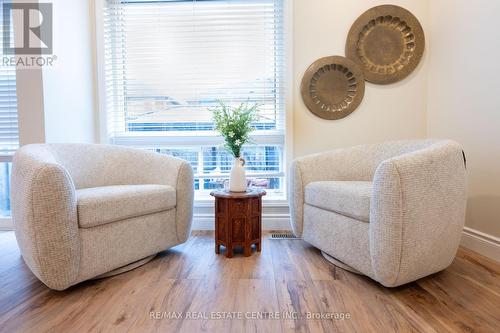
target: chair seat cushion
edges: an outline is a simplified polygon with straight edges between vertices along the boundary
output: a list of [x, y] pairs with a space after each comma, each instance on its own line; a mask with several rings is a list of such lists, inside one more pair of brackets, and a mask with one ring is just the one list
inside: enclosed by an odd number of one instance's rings
[[117, 185], [115, 186], [108, 186], [80, 189], [76, 191], [78, 216], [78, 223], [81, 228], [89, 228], [130, 218], [141, 216], [171, 209], [176, 206], [176, 193], [173, 187], [165, 185]]
[[305, 203], [329, 211], [333, 212], [365, 222], [369, 222], [370, 208], [370, 201], [372, 189], [372, 182], [362, 181], [321, 181], [309, 183], [305, 188]]

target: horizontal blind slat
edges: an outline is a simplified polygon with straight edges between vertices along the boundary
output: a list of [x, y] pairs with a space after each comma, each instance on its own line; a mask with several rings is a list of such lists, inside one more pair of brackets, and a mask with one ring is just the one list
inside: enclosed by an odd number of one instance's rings
[[[146, 131], [162, 128], [158, 124], [164, 116], [165, 128], [175, 127], [176, 120], [189, 120], [189, 114], [199, 117], [202, 113], [183, 110], [184, 115], [166, 114], [165, 109], [182, 112], [161, 100], [163, 95], [176, 100], [180, 104], [191, 103], [198, 98], [206, 105], [190, 105], [189, 109], [205, 109], [214, 103], [213, 98], [217, 96], [230, 103], [250, 101], [272, 106], [275, 112], [260, 111], [263, 117], [272, 117], [280, 129], [284, 123], [284, 82], [283, 9], [280, 1], [271, 0], [253, 1], [186, 1], [182, 2], [154, 1], [129, 1], [108, 0], [104, 15], [106, 50], [107, 104], [118, 109], [107, 114], [112, 137], [134, 126], [135, 130], [140, 129], [131, 122], [130, 114], [141, 118], [140, 112], [156, 115], [142, 121], [134, 118], [135, 124], [140, 123]], [[248, 83], [256, 77], [252, 71], [268, 79], [269, 83]], [[192, 119], [193, 129], [197, 127], [197, 119]], [[257, 71], [248, 70], [252, 65]], [[150, 125], [145, 121], [152, 121], [156, 121]], [[190, 127], [183, 123], [186, 131]], [[141, 102], [137, 97], [145, 97]]]

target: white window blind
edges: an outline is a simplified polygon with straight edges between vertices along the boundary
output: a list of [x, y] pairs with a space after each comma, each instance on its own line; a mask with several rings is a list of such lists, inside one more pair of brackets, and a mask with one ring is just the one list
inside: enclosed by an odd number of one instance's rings
[[196, 185], [199, 190], [214, 188], [228, 174], [232, 161], [229, 155], [218, 146], [222, 141], [215, 131], [208, 108], [216, 106], [219, 100], [230, 105], [259, 103], [260, 117], [254, 124], [254, 143], [243, 149], [243, 157], [249, 161], [247, 171], [256, 185], [282, 191], [284, 132], [285, 128], [283, 8], [282, 0], [185, 0], [107, 0], [104, 15], [104, 77], [107, 132], [110, 143], [138, 146], [181, 157], [191, 161], [197, 176]]
[[[10, 217], [11, 213], [10, 204], [10, 177], [12, 166], [10, 162], [15, 151], [19, 146], [16, 89], [16, 67], [0, 65], [0, 218]], [[12, 1], [0, 0], [0, 19], [2, 22], [0, 25], [0, 57], [4, 57], [3, 48], [3, 37], [6, 23], [3, 19], [3, 7], [5, 3], [9, 3]], [[13, 30], [10, 26], [11, 39], [13, 41]]]
[[[18, 125], [17, 108], [16, 85], [16, 70], [15, 66], [6, 66], [0, 63], [0, 162], [10, 160], [15, 151], [19, 147]], [[0, 57], [4, 57], [3, 50], [3, 35], [5, 29], [3, 19], [3, 4], [11, 1], [0, 0], [0, 18], [2, 21], [0, 28], [1, 44]], [[13, 40], [12, 35], [14, 29], [10, 29], [11, 35], [11, 40]]]

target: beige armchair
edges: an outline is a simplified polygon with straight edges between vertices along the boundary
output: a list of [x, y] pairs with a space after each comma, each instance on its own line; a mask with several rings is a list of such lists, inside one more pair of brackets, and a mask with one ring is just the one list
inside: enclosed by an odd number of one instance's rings
[[465, 218], [466, 196], [466, 174], [462, 149], [457, 143], [450, 141], [423, 140], [394, 142], [359, 146], [299, 158], [291, 165], [290, 188], [292, 226], [294, 233], [321, 250], [327, 259], [342, 267], [368, 276], [388, 287], [398, 286], [442, 270], [450, 265], [455, 256], [461, 237]]
[[193, 174], [191, 166], [186, 161], [141, 150], [107, 145], [75, 144], [38, 144], [21, 147], [14, 157], [11, 193], [13, 219], [16, 237], [24, 260], [35, 275], [50, 288], [61, 290], [82, 281], [133, 267], [143, 263], [154, 254], [186, 241], [190, 233], [193, 201]]

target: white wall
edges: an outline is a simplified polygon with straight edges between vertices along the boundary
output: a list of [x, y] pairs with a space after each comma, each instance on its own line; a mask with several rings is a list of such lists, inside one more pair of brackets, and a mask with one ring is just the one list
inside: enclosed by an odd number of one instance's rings
[[498, 34], [500, 23], [497, 16], [500, 11], [500, 1], [484, 0], [471, 1], [463, 0], [441, 0], [431, 2], [430, 11], [430, 29], [432, 33], [429, 41], [431, 58], [429, 68], [428, 117], [428, 132], [430, 137], [441, 137], [454, 139], [462, 144], [467, 155], [468, 165], [469, 195], [466, 225], [470, 227], [500, 238], [500, 40]]
[[44, 99], [42, 85], [42, 71], [40, 68], [36, 69], [16, 69], [16, 87], [18, 111], [19, 135], [20, 144], [23, 145], [33, 143], [41, 143], [45, 142], [45, 124], [43, 102]]
[[52, 0], [53, 5], [54, 53], [57, 57], [54, 67], [43, 67], [43, 78], [45, 133], [46, 142], [97, 142], [97, 129], [95, 91], [95, 68], [93, 2], [89, 0]]
[[[41, 68], [22, 68], [17, 70], [17, 83], [18, 107], [20, 130], [20, 144], [47, 142], [97, 142], [98, 128], [96, 109], [95, 53], [94, 12], [93, 5], [94, 1], [88, 0], [52, 0], [53, 6], [53, 32], [54, 54], [58, 57], [53, 66], [45, 66]], [[22, 28], [22, 22], [14, 21], [16, 32]], [[19, 3], [27, 0], [14, 0]], [[31, 0], [27, 2], [37, 2], [37, 0]]]
[[[336, 148], [359, 144], [399, 139], [426, 138], [426, 113], [428, 52], [426, 51], [420, 65], [409, 77], [395, 84], [384, 86], [367, 83], [364, 99], [360, 107], [347, 117], [340, 120], [330, 121], [321, 119], [312, 114], [305, 106], [300, 95], [300, 86], [303, 74], [307, 67], [318, 58], [333, 55], [345, 55], [344, 49], [347, 34], [353, 22], [366, 10], [374, 6], [387, 3], [387, 1], [367, 0], [295, 0], [293, 4], [294, 8], [293, 26], [294, 30], [293, 47], [293, 75], [294, 81], [293, 106], [294, 124], [293, 129], [294, 157]], [[390, 1], [411, 11], [420, 21], [426, 34], [429, 35], [428, 22], [428, 1], [416, 0]]]
[[[27, 67], [20, 66], [16, 68], [16, 88], [18, 112], [19, 130], [19, 139], [21, 145], [32, 143], [41, 143], [45, 142], [45, 126], [43, 100], [44, 102], [43, 89], [42, 68], [29, 66]], [[14, 33], [17, 38], [21, 39], [23, 35], [24, 23], [20, 16], [13, 16], [13, 23]], [[36, 0], [32, 1], [26, 0], [13, 0], [12, 3], [38, 2]], [[39, 43], [31, 46], [39, 46]], [[18, 55], [17, 59], [23, 56]]]

